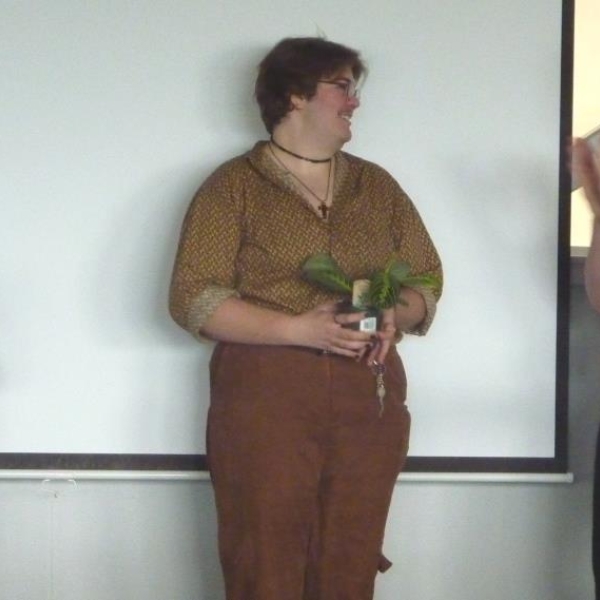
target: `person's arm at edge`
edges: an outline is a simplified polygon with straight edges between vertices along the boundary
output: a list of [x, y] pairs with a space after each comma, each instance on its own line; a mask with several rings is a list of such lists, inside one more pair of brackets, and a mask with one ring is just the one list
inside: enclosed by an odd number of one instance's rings
[[600, 312], [600, 218], [596, 217], [594, 220], [592, 238], [588, 256], [585, 263], [584, 272], [584, 279], [586, 292], [590, 303], [595, 310]]
[[582, 184], [584, 192], [594, 216], [593, 230], [591, 243], [584, 269], [584, 280], [586, 292], [590, 303], [596, 311], [600, 311], [600, 157], [596, 157], [587, 142], [582, 139], [576, 139], [573, 144], [572, 153], [572, 168], [574, 174]]

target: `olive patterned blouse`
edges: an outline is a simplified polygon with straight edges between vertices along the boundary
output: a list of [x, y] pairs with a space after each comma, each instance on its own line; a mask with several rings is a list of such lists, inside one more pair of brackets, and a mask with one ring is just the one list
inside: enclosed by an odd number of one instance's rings
[[[252, 150], [223, 164], [205, 181], [196, 194], [184, 219], [170, 288], [170, 312], [179, 325], [200, 339], [203, 326], [220, 303], [232, 296], [266, 308], [296, 314], [309, 310], [320, 303], [341, 298], [301, 279], [301, 265], [311, 254], [324, 252], [330, 254], [351, 279], [363, 279], [395, 257], [411, 265], [411, 275], [431, 274], [443, 278], [438, 254], [414, 205], [390, 174], [377, 165], [341, 151], [335, 154], [333, 201], [327, 221], [317, 214], [298, 191], [290, 175], [265, 152], [268, 142], [258, 142]], [[427, 317], [411, 333], [424, 334], [430, 326], [441, 291], [415, 287], [425, 298]]]

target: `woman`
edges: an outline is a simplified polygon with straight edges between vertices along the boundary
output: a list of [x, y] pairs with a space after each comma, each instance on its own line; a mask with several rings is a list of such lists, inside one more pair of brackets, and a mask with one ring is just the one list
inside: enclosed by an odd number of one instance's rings
[[[351, 120], [360, 103], [356, 86], [366, 71], [357, 51], [319, 38], [290, 38], [280, 41], [260, 63], [255, 92], [270, 141], [258, 142], [251, 151], [220, 166], [202, 185], [186, 214], [172, 280], [170, 309], [173, 318], [193, 335], [218, 341], [211, 362], [211, 404], [208, 421], [208, 457], [217, 506], [220, 554], [228, 600], [366, 600], [372, 598], [376, 572], [390, 566], [381, 554], [385, 523], [393, 487], [407, 454], [410, 417], [405, 405], [406, 378], [394, 344], [404, 332], [425, 334], [433, 318], [440, 289], [402, 289], [400, 303], [385, 312], [381, 329], [376, 335], [344, 326], [360, 321], [365, 314], [340, 314], [335, 304], [342, 298], [315, 286], [301, 278], [301, 265], [313, 253], [329, 253], [353, 279], [365, 278], [394, 256], [411, 264], [412, 273], [442, 276], [439, 257], [414, 206], [392, 177], [380, 167], [340, 151], [351, 136]], [[377, 384], [385, 367], [385, 395], [381, 411]]]

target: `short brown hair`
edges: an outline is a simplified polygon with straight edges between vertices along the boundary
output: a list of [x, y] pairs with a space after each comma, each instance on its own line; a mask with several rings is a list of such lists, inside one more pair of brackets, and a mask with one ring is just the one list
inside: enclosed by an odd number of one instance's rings
[[275, 45], [260, 63], [255, 86], [255, 96], [259, 106], [262, 119], [268, 132], [272, 133], [274, 128], [291, 110], [290, 99], [292, 95], [298, 95], [309, 99], [313, 97], [319, 80], [333, 75], [348, 66], [351, 70], [357, 82], [365, 72], [366, 68], [357, 51], [342, 45], [317, 37], [305, 37], [301, 38], [285, 38]]

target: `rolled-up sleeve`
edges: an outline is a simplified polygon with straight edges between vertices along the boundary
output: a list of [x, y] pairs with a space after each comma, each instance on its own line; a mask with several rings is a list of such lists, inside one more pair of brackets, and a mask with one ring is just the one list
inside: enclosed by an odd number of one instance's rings
[[169, 309], [174, 320], [198, 339], [202, 339], [201, 329], [219, 305], [229, 297], [237, 297], [236, 284], [236, 260], [240, 244], [242, 227], [241, 199], [235, 188], [234, 183], [221, 168], [208, 178], [196, 194], [187, 211], [182, 227], [170, 286]]
[[435, 277], [440, 284], [434, 288], [419, 286], [409, 286], [424, 297], [426, 309], [426, 315], [423, 321], [407, 333], [423, 335], [427, 332], [431, 325], [435, 316], [437, 303], [442, 293], [443, 283], [443, 272], [440, 258], [431, 238], [414, 204], [401, 188], [398, 188], [398, 194], [395, 199], [393, 212], [396, 253], [398, 260], [407, 262], [411, 268], [410, 275], [415, 276], [422, 276], [426, 275]]

